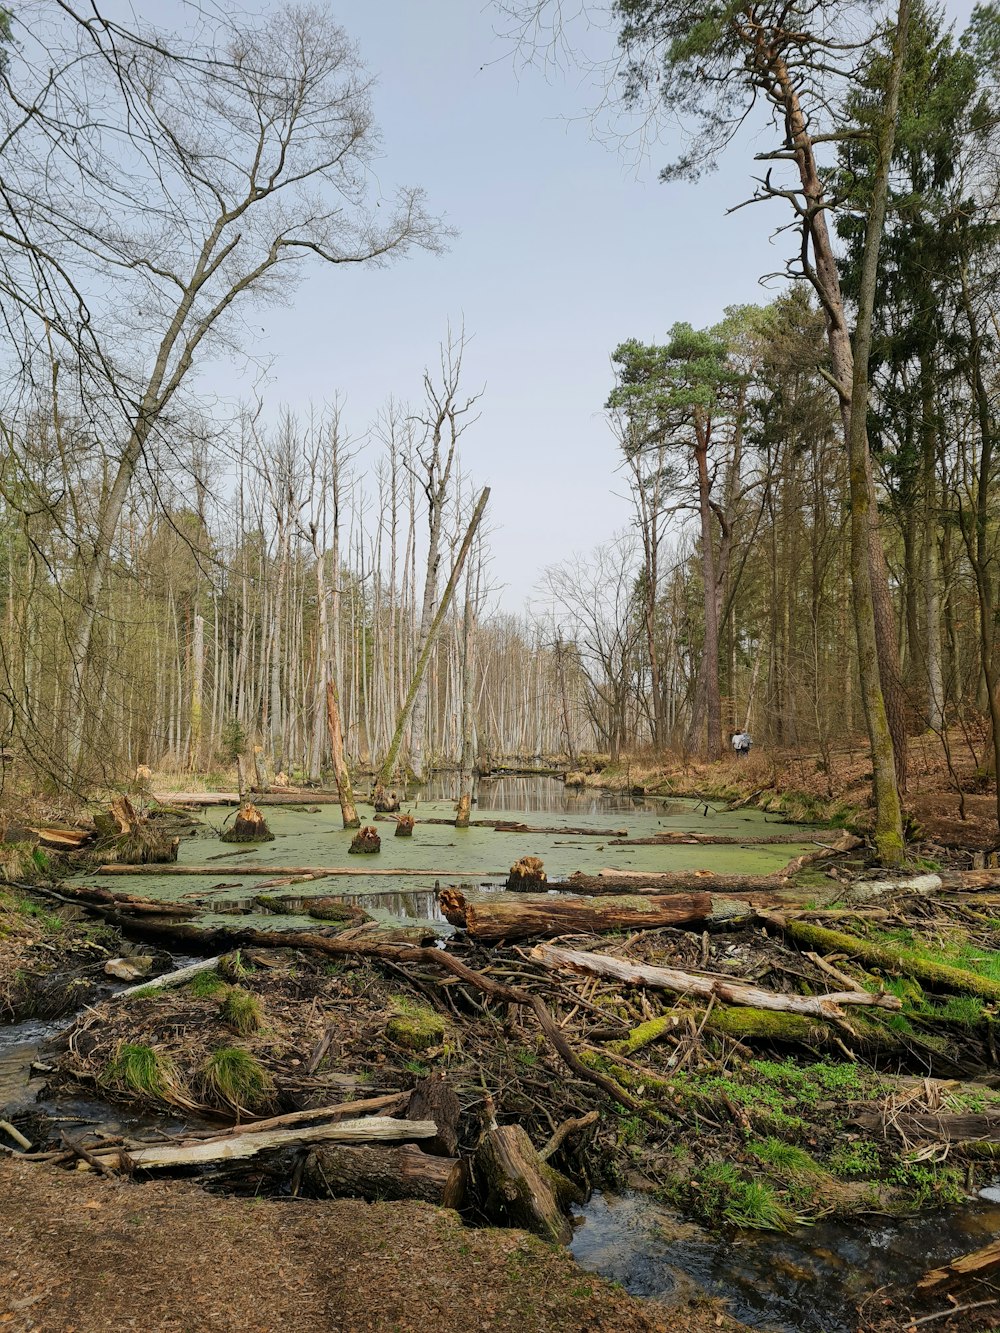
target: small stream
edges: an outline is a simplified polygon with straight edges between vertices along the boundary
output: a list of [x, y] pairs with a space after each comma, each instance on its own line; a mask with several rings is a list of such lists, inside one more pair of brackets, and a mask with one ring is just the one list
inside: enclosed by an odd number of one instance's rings
[[[582, 1267], [622, 1284], [630, 1293], [672, 1304], [702, 1292], [727, 1299], [732, 1313], [750, 1326], [787, 1333], [850, 1333], [858, 1306], [885, 1286], [911, 1282], [933, 1265], [977, 1248], [1000, 1233], [1000, 1191], [994, 1198], [915, 1218], [823, 1221], [790, 1234], [748, 1233], [712, 1236], [645, 1194], [594, 1194], [583, 1210], [571, 1249]], [[461, 832], [445, 825], [418, 824], [413, 839], [395, 839], [385, 824], [379, 866], [440, 869], [442, 882], [464, 882], [471, 893], [497, 891], [513, 858], [527, 854], [542, 855], [551, 878], [610, 865], [642, 870], [705, 868], [767, 874], [810, 846], [816, 830], [802, 828], [802, 844], [622, 847], [600, 837], [503, 834], [483, 825]], [[266, 808], [276, 841], [242, 852], [233, 863], [269, 865], [340, 865], [352, 868], [350, 877], [266, 892], [282, 895], [285, 916], [256, 912], [246, 924], [283, 929], [315, 923], [304, 914], [311, 895], [339, 896], [387, 922], [420, 923], [446, 935], [434, 892], [435, 878], [373, 877], [346, 853], [350, 835], [341, 828], [337, 806]], [[481, 781], [472, 815], [583, 828], [627, 827], [631, 837], [645, 837], [668, 828], [750, 837], [766, 832], [794, 833], [795, 828], [754, 811], [727, 812], [690, 799], [661, 799], [569, 789], [553, 778], [516, 775]], [[210, 904], [198, 917], [204, 924], [232, 922], [231, 912], [252, 910], [260, 879], [227, 872], [217, 835], [228, 812], [208, 809], [199, 832], [181, 843], [180, 863], [199, 864], [219, 856], [219, 877], [88, 877], [88, 881], [171, 901], [198, 900]], [[0, 1028], [0, 1107], [32, 1100], [44, 1086], [45, 1042], [70, 1022], [66, 1019]], [[42, 1102], [38, 1109], [68, 1129], [80, 1124], [130, 1136], [154, 1128], [170, 1134], [181, 1122], [125, 1112], [93, 1100]], [[410, 795], [402, 808], [419, 818], [452, 813], [458, 779], [448, 774]]]

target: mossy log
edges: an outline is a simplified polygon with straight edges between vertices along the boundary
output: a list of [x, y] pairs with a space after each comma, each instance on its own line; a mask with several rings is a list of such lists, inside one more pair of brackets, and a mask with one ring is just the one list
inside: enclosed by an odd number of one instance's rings
[[445, 888], [439, 892], [439, 904], [449, 924], [465, 928], [471, 937], [485, 943], [516, 940], [549, 938], [571, 933], [597, 933], [626, 929], [649, 929], [704, 922], [712, 916], [713, 902], [709, 894], [694, 894], [633, 898], [579, 898], [555, 895], [518, 896], [512, 899], [494, 895], [479, 901], [470, 901], [456, 888]]
[[464, 1170], [458, 1158], [427, 1154], [411, 1144], [393, 1148], [329, 1145], [314, 1149], [306, 1158], [304, 1177], [312, 1192], [320, 1196], [358, 1198], [370, 1201], [413, 1199], [444, 1207], [459, 1208], [464, 1194]]
[[227, 830], [221, 835], [222, 841], [236, 843], [256, 843], [274, 840], [274, 835], [269, 828], [260, 810], [251, 802], [246, 802], [240, 806], [232, 828]]
[[933, 960], [903, 946], [887, 943], [878, 943], [839, 931], [834, 931], [799, 919], [768, 913], [758, 913], [761, 923], [781, 931], [796, 943], [824, 954], [842, 953], [865, 964], [893, 974], [910, 976], [932, 991], [974, 995], [992, 1002], [1000, 1001], [1000, 983], [967, 970]]
[[560, 1207], [561, 1177], [540, 1158], [524, 1129], [517, 1125], [493, 1127], [487, 1132], [474, 1155], [472, 1169], [480, 1203], [487, 1217], [496, 1224], [523, 1228], [552, 1242], [568, 1245], [572, 1238], [572, 1226]]

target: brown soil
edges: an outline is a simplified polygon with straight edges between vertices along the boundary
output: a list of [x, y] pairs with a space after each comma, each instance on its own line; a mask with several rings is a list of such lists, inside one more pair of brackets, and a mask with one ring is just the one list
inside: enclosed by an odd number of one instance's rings
[[268, 1333], [293, 1329], [300, 1333], [406, 1330], [448, 1333], [614, 1330], [618, 1333], [704, 1333], [741, 1328], [713, 1306], [667, 1308], [636, 1300], [578, 1268], [569, 1256], [520, 1232], [464, 1229], [453, 1213], [415, 1204], [284, 1202], [213, 1197], [189, 1182], [139, 1184], [84, 1177], [11, 1160], [0, 1165], [0, 1235], [4, 1258], [0, 1282], [0, 1327], [15, 1333], [93, 1333], [137, 1328], [149, 1333]]

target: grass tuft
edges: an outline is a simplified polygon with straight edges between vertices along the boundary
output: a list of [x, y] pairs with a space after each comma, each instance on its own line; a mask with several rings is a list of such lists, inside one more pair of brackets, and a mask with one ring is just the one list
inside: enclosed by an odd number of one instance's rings
[[253, 1112], [266, 1106], [274, 1095], [275, 1087], [272, 1077], [252, 1054], [240, 1047], [221, 1047], [212, 1052], [202, 1067], [200, 1074], [200, 1083], [203, 1094], [209, 1102], [225, 1105], [237, 1112]]
[[98, 1080], [100, 1086], [134, 1094], [138, 1096], [188, 1107], [193, 1105], [185, 1092], [174, 1062], [170, 1056], [150, 1045], [122, 1043], [118, 1048], [114, 1057], [105, 1067]]
[[189, 993], [196, 998], [211, 998], [226, 989], [226, 982], [215, 969], [197, 973], [188, 984]]
[[227, 991], [220, 1005], [220, 1016], [241, 1035], [246, 1036], [259, 1031], [263, 1025], [263, 1008], [258, 997], [238, 987], [232, 987]]

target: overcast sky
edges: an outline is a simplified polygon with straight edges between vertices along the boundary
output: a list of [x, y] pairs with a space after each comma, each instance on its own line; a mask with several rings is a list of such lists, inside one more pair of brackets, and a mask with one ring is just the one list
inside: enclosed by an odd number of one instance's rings
[[[485, 386], [481, 418], [464, 439], [464, 464], [477, 483], [490, 483], [493, 565], [505, 608], [518, 611], [532, 595], [542, 567], [603, 541], [628, 520], [613, 442], [600, 410], [611, 385], [610, 350], [625, 337], [660, 340], [675, 321], [713, 324], [727, 305], [768, 300], [759, 276], [782, 268], [790, 238], [770, 233], [787, 220], [777, 203], [725, 214], [748, 193], [753, 141], [730, 152], [720, 171], [699, 184], [660, 185], [656, 171], [671, 155], [669, 142], [638, 165], [599, 140], [585, 114], [595, 92], [580, 76], [514, 68], [491, 6], [470, 0], [334, 0], [331, 8], [379, 79], [374, 102], [385, 145], [379, 175], [388, 194], [399, 184], [419, 184], [459, 233], [444, 256], [418, 255], [381, 271], [315, 270], [288, 307], [262, 312], [259, 356], [272, 358], [267, 399], [301, 409], [342, 392], [349, 426], [364, 430], [389, 395], [417, 401], [424, 364], [432, 363], [449, 320], [473, 338], [465, 362], [469, 390]], [[231, 374], [218, 368], [218, 387], [241, 391]], [[970, 4], [953, 0], [948, 11], [965, 18]]]

